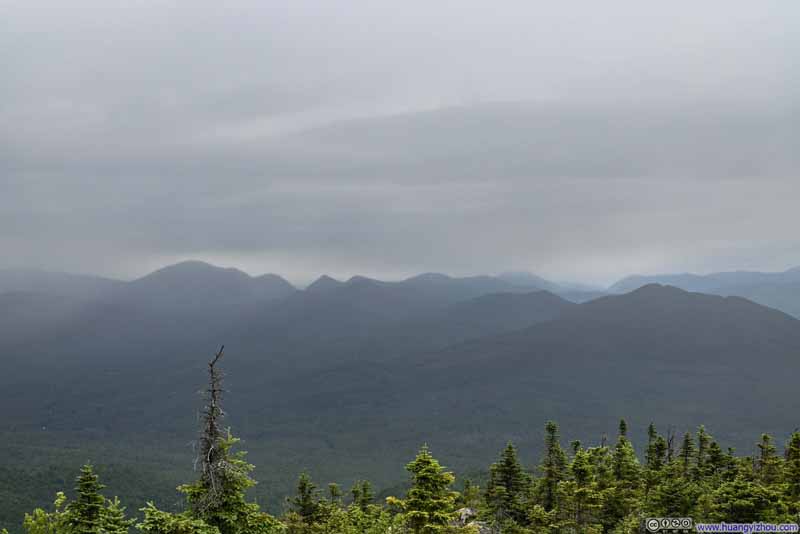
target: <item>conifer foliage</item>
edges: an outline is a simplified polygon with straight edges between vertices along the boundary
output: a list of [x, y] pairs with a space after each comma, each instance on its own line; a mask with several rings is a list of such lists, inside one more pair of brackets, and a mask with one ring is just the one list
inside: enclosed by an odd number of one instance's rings
[[270, 534], [283, 531], [283, 525], [273, 517], [261, 511], [257, 504], [247, 502], [245, 492], [257, 483], [249, 476], [254, 467], [245, 460], [245, 453], [232, 451], [239, 441], [229, 430], [223, 430], [221, 424], [224, 413], [222, 408], [223, 374], [217, 366], [223, 355], [223, 345], [208, 365], [209, 382], [206, 392], [206, 404], [203, 414], [203, 423], [199, 442], [197, 463], [200, 467], [200, 476], [195, 482], [179, 486], [178, 490], [186, 496], [187, 510], [180, 514], [171, 514], [158, 510], [152, 503], [142, 510], [146, 518], [140, 527], [143, 531], [154, 534]]
[[304, 472], [299, 476], [296, 495], [289, 500], [290, 507], [292, 511], [299, 515], [302, 520], [308, 523], [314, 522], [318, 515], [320, 506], [319, 501], [319, 493], [309, 475]]
[[616, 443], [587, 446], [573, 440], [567, 452], [561, 447], [558, 424], [549, 420], [544, 427], [544, 454], [537, 469], [525, 467], [514, 444], [509, 441], [486, 472], [484, 489], [466, 479], [461, 495], [452, 490], [456, 477], [444, 468], [425, 445], [407, 465], [409, 488], [404, 498], [387, 497], [384, 504], [375, 503], [375, 493], [369, 481], [357, 480], [347, 496], [337, 484], [331, 483], [324, 498], [309, 473], [300, 474], [295, 495], [286, 501], [286, 511], [280, 519], [269, 515], [247, 499], [246, 493], [256, 482], [249, 476], [254, 467], [245, 461], [245, 453], [234, 450], [239, 441], [222, 424], [222, 374], [218, 367], [224, 352], [220, 349], [209, 364], [209, 382], [198, 449], [198, 479], [178, 488], [186, 497], [185, 511], [175, 513], [163, 511], [150, 502], [140, 510], [142, 518], [135, 526], [119, 500], [104, 497], [104, 488], [91, 463], [79, 472], [71, 499], [58, 492], [51, 511], [37, 509], [24, 517], [23, 527], [27, 534], [130, 534], [134, 529], [143, 534], [612, 534], [633, 534], [641, 531], [643, 517], [691, 517], [698, 522], [750, 523], [754, 522], [791, 523], [800, 520], [800, 431], [792, 433], [781, 455], [773, 437], [763, 433], [754, 444], [755, 455], [736, 457], [731, 449], [724, 450], [704, 426], [684, 433], [677, 451], [673, 450], [674, 432], [669, 430], [665, 438], [652, 423], [646, 430], [646, 445], [641, 460], [635, 451], [628, 423], [620, 421]]
[[98, 477], [94, 472], [91, 464], [85, 464], [77, 478], [75, 490], [78, 497], [66, 507], [69, 516], [68, 525], [74, 534], [97, 534], [102, 529], [105, 516], [104, 511], [105, 499], [100, 492], [105, 486], [100, 483]]
[[539, 493], [541, 504], [548, 511], [554, 509], [557, 503], [558, 483], [564, 479], [566, 470], [566, 455], [561, 447], [559, 439], [559, 430], [557, 424], [552, 421], [547, 421], [545, 428], [545, 455], [541, 466], [542, 478], [539, 485], [540, 489]]
[[75, 499], [70, 502], [62, 491], [58, 493], [54, 502], [54, 511], [48, 513], [42, 509], [37, 509], [26, 515], [22, 525], [29, 534], [126, 534], [135, 521], [126, 517], [124, 508], [116, 497], [112, 500], [105, 498], [102, 493], [105, 486], [101, 483], [91, 464], [85, 464], [76, 480]]
[[489, 479], [486, 490], [485, 499], [489, 517], [500, 523], [511, 521], [518, 523], [523, 523], [527, 514], [527, 509], [531, 488], [531, 478], [518, 460], [517, 451], [513, 444], [509, 442], [501, 454], [500, 460], [490, 466]]
[[407, 495], [404, 504], [406, 519], [414, 534], [438, 534], [447, 530], [454, 518], [455, 503], [457, 494], [449, 489], [455, 479], [454, 475], [446, 471], [431, 454], [426, 444], [420, 450], [415, 459], [406, 466], [406, 470], [410, 472], [412, 477], [412, 486]]

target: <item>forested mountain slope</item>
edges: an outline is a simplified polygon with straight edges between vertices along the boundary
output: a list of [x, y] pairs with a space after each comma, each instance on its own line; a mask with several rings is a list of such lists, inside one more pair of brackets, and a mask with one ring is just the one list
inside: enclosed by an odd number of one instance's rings
[[669, 284], [687, 290], [727, 296], [741, 296], [767, 306], [775, 308], [800, 318], [800, 266], [783, 272], [768, 272], [740, 271], [713, 273], [708, 275], [676, 274], [642, 276], [638, 275], [626, 277], [609, 288], [610, 293], [621, 293], [628, 292], [651, 283]]
[[[3, 438], [9, 461], [0, 468], [13, 470], [19, 461], [33, 461], [44, 498], [87, 451], [99, 465], [136, 466], [141, 474], [157, 468], [160, 480], [178, 482], [192, 466], [182, 461], [196, 424], [196, 390], [210, 349], [223, 341], [229, 352], [227, 406], [253, 460], [265, 470], [255, 494], [272, 502], [287, 491], [297, 473], [307, 467], [317, 479], [350, 482], [346, 477], [369, 478], [382, 487], [401, 480], [403, 462], [424, 441], [445, 452], [444, 462], [461, 471], [482, 466], [509, 438], [538, 455], [541, 426], [546, 419], [559, 419], [566, 438], [596, 436], [612, 431], [620, 414], [642, 429], [656, 416], [660, 426], [688, 427], [713, 420], [717, 437], [738, 447], [751, 447], [753, 429], [776, 433], [796, 427], [795, 414], [800, 412], [792, 381], [800, 370], [800, 320], [744, 299], [691, 293], [672, 287], [649, 285], [632, 292], [575, 305], [547, 292], [525, 292], [492, 278], [456, 279], [431, 274], [393, 284], [359, 277], [299, 291], [270, 281], [278, 293], [251, 289], [262, 282], [240, 273], [187, 265], [201, 285], [145, 279], [96, 301], [53, 331], [46, 329], [22, 350], [0, 341], [8, 357], [0, 394], [3, 405], [10, 406]], [[136, 484], [125, 492], [171, 502], [175, 493], [154, 493]], [[141, 455], [145, 444], [160, 443], [150, 457]], [[206, 284], [220, 289], [202, 293]]]

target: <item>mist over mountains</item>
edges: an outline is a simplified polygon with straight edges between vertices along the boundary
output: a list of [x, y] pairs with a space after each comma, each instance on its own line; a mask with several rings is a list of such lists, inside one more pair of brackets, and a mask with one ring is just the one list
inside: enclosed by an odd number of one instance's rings
[[[0, 534], [83, 531], [246, 534], [266, 529], [299, 534], [445, 530], [461, 506], [476, 509], [476, 531], [628, 533], [641, 518], [690, 517], [697, 523], [800, 520], [800, 242], [797, 237], [800, 155], [800, 2], [503, 2], [291, 2], [26, 2], [2, 2], [0, 130]], [[227, 426], [255, 468], [255, 488], [224, 437]], [[69, 501], [64, 513], [26, 512], [54, 506], [54, 493], [64, 490]], [[301, 472], [311, 476], [324, 500], [296, 486]], [[93, 493], [89, 463], [102, 481], [108, 502]], [[122, 508], [145, 522], [127, 528]], [[175, 487], [195, 479], [185, 499]]]
[[668, 284], [685, 290], [729, 296], [740, 296], [765, 305], [778, 309], [800, 318], [800, 266], [782, 272], [770, 273], [747, 271], [721, 272], [704, 275], [685, 274], [638, 276], [626, 277], [610, 287], [609, 293], [624, 293], [651, 283]]
[[[747, 451], [753, 428], [778, 433], [797, 426], [800, 406], [792, 382], [800, 371], [800, 321], [785, 312], [796, 310], [800, 270], [772, 273], [733, 272], [704, 276], [682, 275], [626, 278], [605, 291], [563, 286], [525, 273], [457, 278], [431, 273], [391, 282], [356, 276], [343, 281], [323, 276], [302, 290], [275, 274], [255, 276], [194, 261], [168, 266], [129, 283], [88, 276], [16, 271], [0, 273], [0, 348], [6, 356], [0, 380], [0, 401], [10, 407], [3, 436], [12, 451], [38, 443], [41, 488], [56, 487], [59, 475], [50, 468], [87, 460], [68, 455], [71, 443], [112, 464], [137, 465], [136, 444], [147, 437], [163, 443], [163, 462], [172, 467], [159, 475], [177, 483], [190, 465], [185, 444], [193, 438], [206, 357], [220, 344], [226, 344], [229, 423], [243, 436], [253, 461], [266, 468], [256, 493], [266, 499], [285, 494], [299, 470], [308, 469], [319, 479], [341, 480], [345, 474], [368, 477], [383, 488], [402, 479], [397, 467], [422, 441], [456, 453], [445, 461], [455, 469], [468, 470], [481, 465], [510, 438], [530, 452], [539, 450], [540, 428], [546, 419], [559, 419], [567, 438], [574, 432], [599, 438], [623, 415], [634, 428], [645, 428], [654, 413], [662, 426], [713, 423], [715, 436]], [[176, 495], [162, 493], [158, 497], [168, 504]]]

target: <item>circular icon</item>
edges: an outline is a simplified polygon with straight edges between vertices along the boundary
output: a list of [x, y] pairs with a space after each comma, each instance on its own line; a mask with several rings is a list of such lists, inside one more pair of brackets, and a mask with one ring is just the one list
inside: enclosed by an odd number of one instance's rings
[[646, 520], [646, 527], [648, 531], [655, 533], [659, 531], [660, 529], [660, 523], [659, 519], [651, 518]]
[[686, 529], [691, 529], [693, 522], [691, 518], [682, 518], [681, 521], [681, 528]]

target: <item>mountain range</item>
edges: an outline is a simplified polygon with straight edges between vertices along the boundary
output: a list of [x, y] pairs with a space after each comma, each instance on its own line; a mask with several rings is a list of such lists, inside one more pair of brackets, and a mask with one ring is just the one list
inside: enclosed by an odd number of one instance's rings
[[797, 269], [775, 274], [749, 273], [624, 279], [604, 292], [585, 287], [568, 287], [521, 273], [455, 278], [430, 272], [392, 283], [359, 276], [341, 282], [325, 275], [302, 290], [276, 275], [253, 276], [199, 262], [187, 262], [167, 267], [130, 282], [52, 273], [0, 273], [0, 340], [4, 369], [0, 376], [0, 401], [6, 408], [0, 472], [12, 477], [21, 463], [35, 464], [35, 496], [5, 495], [25, 510], [51, 499], [50, 490], [63, 486], [64, 471], [90, 458], [109, 469], [106, 478], [112, 489], [131, 501], [155, 495], [165, 507], [176, 503], [176, 493], [158, 493], [153, 486], [172, 487], [191, 476], [191, 450], [186, 445], [194, 436], [208, 355], [225, 343], [226, 405], [233, 431], [242, 436], [259, 473], [258, 498], [274, 508], [303, 468], [323, 483], [349, 476], [368, 478], [385, 489], [403, 478], [399, 467], [421, 443], [452, 452], [444, 461], [455, 470], [468, 471], [487, 464], [509, 439], [518, 444], [527, 464], [537, 461], [544, 421], [559, 420], [565, 438], [598, 441], [625, 416], [639, 441], [649, 421], [680, 432], [704, 422], [722, 442], [749, 452], [754, 429], [779, 434], [798, 426], [794, 378], [800, 371], [800, 322], [791, 315], [734, 294], [742, 288], [793, 288], [800, 273]]
[[782, 272], [769, 273], [749, 271], [720, 272], [706, 275], [685, 274], [675, 274], [643, 276], [639, 275], [627, 277], [612, 285], [608, 291], [612, 293], [624, 293], [652, 283], [666, 284], [692, 291], [729, 296], [740, 296], [783, 311], [800, 318], [800, 266]]

